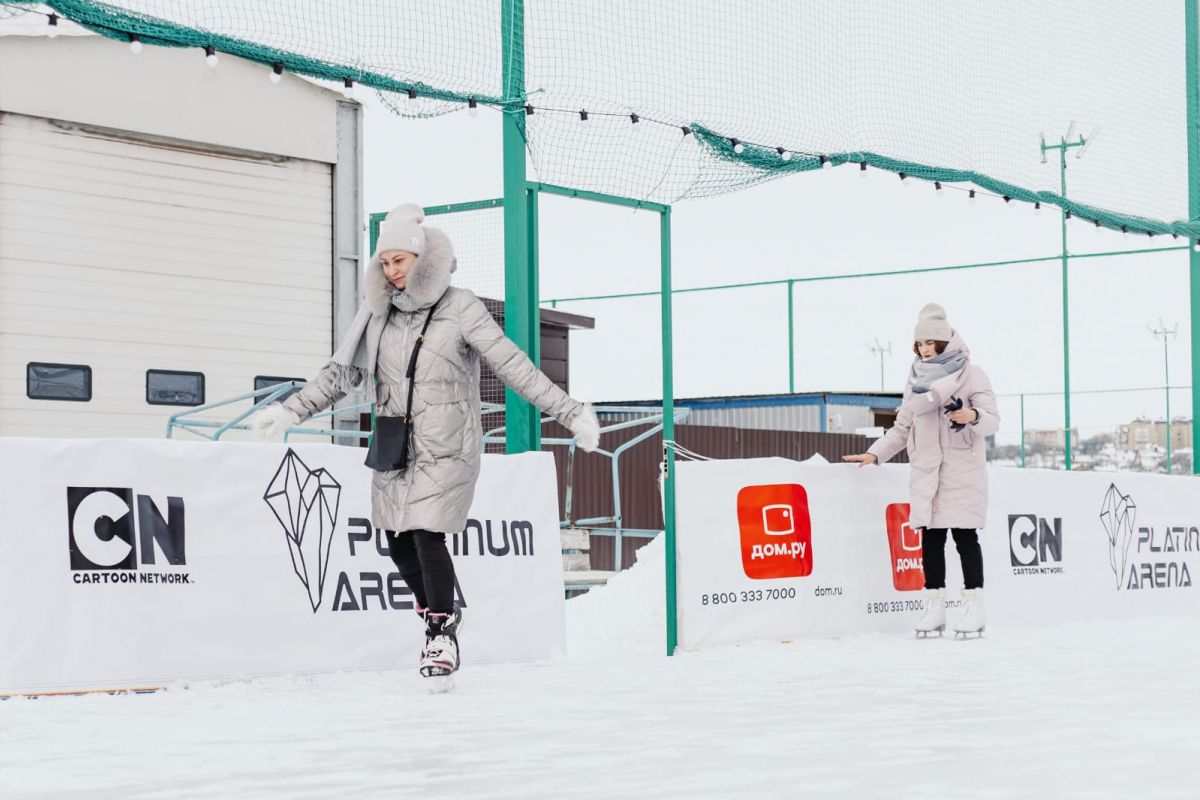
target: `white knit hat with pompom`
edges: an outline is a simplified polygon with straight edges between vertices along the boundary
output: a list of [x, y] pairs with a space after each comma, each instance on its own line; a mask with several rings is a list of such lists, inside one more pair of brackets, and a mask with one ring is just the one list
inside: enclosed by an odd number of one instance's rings
[[420, 256], [426, 248], [426, 231], [421, 225], [425, 216], [422, 208], [415, 204], [407, 203], [399, 206], [389, 213], [381, 223], [375, 251], [377, 255], [390, 250], [406, 251]]

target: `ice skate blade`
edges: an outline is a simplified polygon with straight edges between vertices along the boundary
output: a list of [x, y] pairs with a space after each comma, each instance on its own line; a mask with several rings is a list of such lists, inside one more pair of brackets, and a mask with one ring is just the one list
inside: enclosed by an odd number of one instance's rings
[[455, 687], [455, 676], [452, 674], [431, 676], [426, 678], [427, 687], [430, 694], [444, 694], [452, 691]]
[[944, 625], [937, 628], [926, 631], [919, 630], [915, 631], [916, 637], [917, 639], [938, 638], [942, 638], [945, 629]]
[[955, 631], [955, 639], [961, 641], [979, 639], [983, 638], [983, 634], [986, 628], [982, 628], [977, 631]]

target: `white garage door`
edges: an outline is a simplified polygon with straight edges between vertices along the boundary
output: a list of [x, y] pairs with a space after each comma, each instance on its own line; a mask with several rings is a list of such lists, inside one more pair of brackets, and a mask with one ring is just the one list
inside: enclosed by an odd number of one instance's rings
[[[219, 152], [207, 147], [163, 143], [84, 129], [27, 116], [0, 113], [0, 435], [83, 437], [98, 436], [164, 436], [168, 416], [186, 408], [147, 403], [147, 370], [202, 373], [208, 403], [252, 391], [256, 376], [308, 378], [328, 358], [332, 335], [332, 184], [329, 164]], [[27, 373], [30, 363], [90, 366], [93, 395], [85, 402], [28, 398]]]

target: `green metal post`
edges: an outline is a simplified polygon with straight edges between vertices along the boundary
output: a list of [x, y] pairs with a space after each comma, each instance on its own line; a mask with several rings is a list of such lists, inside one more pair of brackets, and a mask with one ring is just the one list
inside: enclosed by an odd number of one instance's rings
[[[540, 368], [540, 307], [538, 287], [540, 286], [540, 249], [539, 226], [539, 193], [535, 191], [527, 191], [528, 239], [529, 254], [528, 258], [530, 281], [532, 290], [531, 301], [526, 307], [527, 324], [534, 333], [527, 352], [532, 361]], [[539, 417], [536, 410], [533, 418], [535, 432], [540, 430]], [[540, 449], [540, 436], [538, 436], [538, 443], [535, 449]]]
[[[673, 383], [673, 365], [670, 212], [669, 208], [661, 213], [661, 299], [663, 402], [663, 442], [674, 442], [675, 437]], [[677, 619], [675, 495], [675, 463], [673, 446], [664, 445], [665, 472], [664, 487], [664, 530], [666, 554], [666, 586], [667, 656], [673, 656], [678, 642]]]
[[[1187, 117], [1188, 182], [1189, 218], [1193, 220], [1200, 218], [1200, 15], [1197, 10], [1196, 0], [1185, 0], [1185, 29]], [[1190, 329], [1192, 370], [1193, 448], [1195, 444], [1195, 426], [1200, 420], [1200, 366], [1200, 255], [1193, 246], [1189, 251], [1190, 297]], [[1200, 474], [1200, 459], [1193, 454], [1193, 474]]]
[[[502, 78], [506, 111], [503, 116], [504, 245], [505, 253], [505, 332], [523, 351], [535, 358], [540, 331], [537, 323], [538, 291], [536, 271], [530, 257], [530, 223], [527, 196], [524, 103], [525, 98], [524, 47], [524, 0], [501, 0], [502, 62]], [[506, 390], [506, 452], [517, 453], [540, 449], [538, 412], [511, 390]]]
[[[1069, 319], [1069, 257], [1067, 247], [1067, 213], [1064, 209], [1062, 216], [1062, 269], [1064, 388], [1065, 442], [1065, 470], [1070, 471], [1072, 467], [1071, 418]], [[1060, 152], [1061, 174], [1061, 195], [1066, 198], [1066, 185], [1065, 178], [1067, 143], [1064, 137]]]
[[1020, 397], [1021, 438], [1021, 468], [1026, 469], [1026, 444], [1025, 421], [1025, 397], [1023, 393]]
[[795, 344], [794, 321], [794, 302], [793, 295], [794, 281], [788, 280], [786, 285], [788, 296], [788, 353], [789, 375], [789, 393], [795, 393]]
[[1164, 333], [1164, 356], [1166, 388], [1166, 438], [1167, 472], [1170, 476], [1172, 467], [1171, 456], [1171, 426], [1170, 393], [1169, 364], [1168, 345], [1167, 337]]

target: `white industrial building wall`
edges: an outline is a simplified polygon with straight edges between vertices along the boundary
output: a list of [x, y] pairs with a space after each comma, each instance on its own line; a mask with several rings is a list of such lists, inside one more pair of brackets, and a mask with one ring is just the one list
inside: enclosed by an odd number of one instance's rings
[[717, 427], [729, 427], [760, 430], [797, 431], [819, 432], [821, 428], [821, 407], [818, 403], [809, 405], [761, 406], [730, 408], [694, 409], [684, 423]]
[[[259, 156], [127, 135], [12, 113], [0, 115], [0, 435], [81, 436], [163, 436], [168, 416], [185, 408], [146, 404], [146, 369], [202, 371], [209, 402], [252, 391], [255, 375], [309, 378], [329, 356], [332, 340], [332, 185], [330, 164], [292, 158]], [[90, 365], [93, 373], [93, 399], [86, 403], [27, 399], [26, 364], [32, 361]]]

